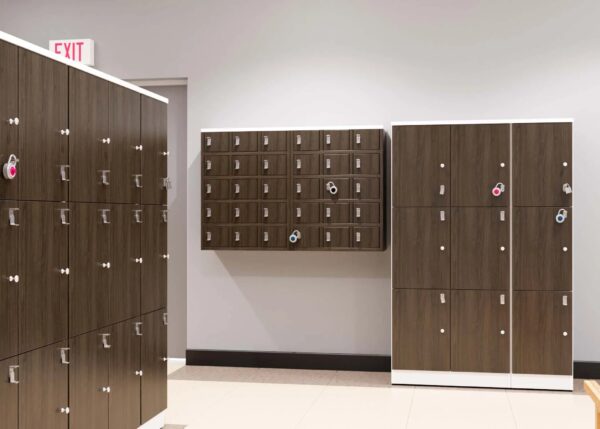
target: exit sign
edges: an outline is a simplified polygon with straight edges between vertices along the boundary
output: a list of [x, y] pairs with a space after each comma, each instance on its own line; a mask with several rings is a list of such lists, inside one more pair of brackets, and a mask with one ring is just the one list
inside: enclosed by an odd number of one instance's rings
[[94, 40], [90, 39], [71, 39], [67, 40], [51, 40], [49, 43], [49, 50], [56, 54], [77, 62], [90, 66], [94, 66]]

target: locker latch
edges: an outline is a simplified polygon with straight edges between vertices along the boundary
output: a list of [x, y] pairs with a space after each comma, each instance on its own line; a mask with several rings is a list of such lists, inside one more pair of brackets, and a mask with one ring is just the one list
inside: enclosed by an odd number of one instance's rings
[[445, 215], [445, 211], [443, 210], [441, 210], [440, 213], [440, 221], [444, 222], [446, 219]]
[[269, 211], [268, 207], [264, 207], [263, 210], [263, 216], [264, 218], [268, 218], [269, 216]]
[[234, 146], [238, 147], [239, 145], [240, 147], [240, 137], [236, 135], [234, 139]]
[[171, 181], [169, 177], [165, 177], [163, 178], [162, 179], [162, 188], [166, 190], [171, 189]]
[[60, 209], [59, 210], [60, 216], [60, 220], [62, 225], [70, 225], [68, 218], [69, 209], [67, 208], [62, 208]]
[[326, 164], [325, 168], [327, 169], [331, 169], [331, 159], [327, 158], [326, 160]]
[[236, 207], [234, 209], [234, 216], [235, 218], [239, 218], [240, 216], [240, 208]]
[[301, 183], [297, 183], [296, 186], [296, 193], [300, 194], [301, 192], [302, 186], [301, 188]]
[[67, 173], [67, 170], [70, 170], [70, 166], [68, 165], [60, 165], [60, 175], [61, 181], [65, 182], [69, 182], [70, 180]]
[[360, 144], [361, 142], [361, 135], [360, 133], [356, 133], [355, 140], [356, 144]]
[[445, 293], [440, 293], [440, 302], [441, 304], [445, 304], [446, 302]]
[[212, 208], [208, 207], [206, 209], [206, 218], [211, 218], [212, 216]]
[[210, 160], [206, 160], [206, 170], [208, 171], [212, 170], [212, 161]]
[[356, 232], [356, 242], [361, 242], [361, 234], [360, 232]]
[[570, 184], [568, 183], [564, 183], [562, 187], [563, 192], [568, 195], [572, 193], [572, 188]]
[[240, 233], [239, 231], [235, 231], [235, 236], [234, 240], [237, 242], [241, 241], [240, 240]]
[[301, 145], [302, 141], [302, 138], [300, 134], [297, 134], [296, 137], [296, 143], [297, 145]]
[[505, 305], [505, 294], [500, 294], [500, 305]]
[[164, 312], [162, 316], [163, 320], [163, 324], [166, 326], [168, 325], [168, 313], [166, 312]]
[[206, 140], [206, 145], [207, 147], [211, 147], [212, 145], [212, 139], [211, 137], [207, 137]]
[[70, 363], [70, 361], [68, 359], [68, 353], [70, 349], [71, 348], [60, 348], [60, 350], [61, 364], [65, 365], [69, 365]]
[[101, 220], [103, 224], [109, 224], [111, 223], [109, 217], [110, 209], [100, 209], [99, 212], [100, 212]]
[[135, 223], [140, 224], [142, 223], [142, 210], [136, 209], [138, 210], [133, 210]]
[[234, 185], [234, 192], [235, 194], [239, 194], [240, 192], [240, 184], [236, 183]]
[[268, 170], [269, 168], [269, 161], [268, 159], [264, 159], [263, 162], [263, 168], [264, 170]]
[[326, 242], [331, 242], [331, 233], [332, 232], [328, 231], [326, 233]]
[[362, 193], [361, 192], [361, 183], [359, 182], [358, 181], [355, 185], [357, 195], [358, 194]]
[[106, 186], [110, 185], [109, 178], [110, 170], [99, 170], [100, 174], [101, 184], [105, 186]]
[[563, 295], [562, 301], [562, 305], [564, 306], [568, 306], [568, 297], [567, 295]]
[[210, 184], [206, 184], [206, 194], [211, 194], [212, 192], [212, 185]]
[[442, 196], [445, 195], [445, 185], [440, 185], [439, 194], [440, 195]]
[[142, 174], [137, 174], [133, 175], [135, 187], [137, 188], [141, 188], [143, 187], [142, 182]]
[[297, 218], [301, 218], [301, 215], [302, 211], [300, 207], [297, 207], [296, 210], [296, 216]]
[[102, 345], [104, 349], [109, 349], [112, 347], [109, 343], [108, 341], [111, 334], [109, 333], [102, 333], [104, 334], [100, 334], [101, 338]]
[[134, 323], [135, 331], [136, 336], [143, 336], [142, 328], [143, 322], [136, 322]]
[[356, 218], [360, 218], [361, 216], [361, 209], [362, 208], [358, 207], [356, 209]]
[[301, 169], [301, 159], [297, 159], [296, 162], [296, 167], [297, 169]]
[[360, 158], [356, 158], [355, 162], [356, 164], [356, 169], [360, 169], [361, 167], [361, 160]]
[[328, 207], [326, 209], [326, 218], [331, 218], [331, 209], [332, 208]]
[[141, 151], [139, 152], [143, 151], [143, 145], [139, 144], [141, 145], [135, 145], [134, 148], [136, 151]]
[[9, 383], [12, 384], [19, 384], [20, 382], [17, 377], [17, 373], [19, 369], [19, 365], [11, 365], [8, 367], [9, 371]]
[[270, 136], [267, 135], [263, 136], [263, 144], [264, 146], [268, 146], [269, 144], [269, 137]]
[[331, 144], [331, 136], [332, 135], [328, 134], [326, 136], [326, 144], [329, 145]]
[[234, 170], [240, 170], [240, 160], [236, 159], [235, 161], [234, 159]]
[[269, 192], [269, 185], [268, 183], [264, 183], [263, 186], [263, 192], [264, 194], [268, 194]]
[[212, 240], [212, 234], [209, 230], [206, 234], [206, 241], [209, 242]]
[[264, 231], [263, 234], [263, 240], [264, 242], [268, 242], [269, 240], [269, 235], [268, 231]]
[[505, 218], [506, 218], [505, 214], [505, 210], [501, 210], [500, 213], [500, 220], [501, 222], [505, 222]]

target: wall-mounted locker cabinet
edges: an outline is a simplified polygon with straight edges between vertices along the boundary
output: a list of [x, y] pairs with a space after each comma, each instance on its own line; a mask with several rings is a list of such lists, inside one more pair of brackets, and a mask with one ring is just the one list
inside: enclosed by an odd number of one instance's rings
[[572, 121], [498, 122], [398, 123], [392, 124], [392, 313], [392, 383], [572, 390], [572, 190]]
[[[11, 246], [0, 259], [0, 370], [3, 374], [0, 389], [1, 426], [13, 429], [61, 428], [142, 428], [142, 398], [166, 398], [166, 377], [159, 370], [166, 369], [166, 289], [168, 260], [166, 196], [170, 184], [167, 172], [166, 99], [0, 32], [0, 157], [6, 165], [0, 179], [0, 238]], [[145, 411], [145, 419], [161, 420], [167, 401], [156, 400]], [[143, 321], [153, 311], [160, 312], [146, 332]], [[268, 206], [273, 219], [282, 218], [280, 207]], [[149, 380], [142, 391], [143, 365], [149, 369]], [[227, 178], [221, 186], [228, 199], [230, 182]], [[142, 360], [143, 347], [153, 352], [146, 353], [147, 363]], [[215, 196], [221, 191], [219, 182], [214, 184]]]
[[[351, 128], [321, 130], [203, 130], [202, 135], [202, 249], [214, 249], [367, 250], [381, 250], [385, 248], [384, 224], [384, 131], [379, 127], [355, 129]], [[274, 228], [265, 229], [266, 223]]]
[[144, 334], [142, 338], [141, 355], [141, 371], [143, 371], [141, 390], [141, 421], [143, 423], [159, 413], [167, 407], [167, 360], [166, 356], [167, 350], [167, 316], [164, 309], [143, 315], [142, 320], [144, 328]]

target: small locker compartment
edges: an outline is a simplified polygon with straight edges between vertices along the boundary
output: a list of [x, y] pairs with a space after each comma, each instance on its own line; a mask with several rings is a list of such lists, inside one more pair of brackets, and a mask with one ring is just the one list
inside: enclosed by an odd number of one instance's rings
[[380, 249], [382, 246], [381, 228], [376, 226], [370, 226], [368, 227], [354, 227], [352, 233], [353, 247], [361, 249]]
[[353, 179], [353, 198], [360, 200], [377, 200], [381, 198], [380, 180], [379, 178], [363, 177], [358, 177]]
[[231, 152], [254, 152], [258, 151], [258, 134], [255, 132], [231, 132]]
[[255, 202], [232, 202], [230, 206], [231, 214], [230, 212], [232, 223], [238, 224], [257, 223], [259, 220], [258, 214], [259, 208], [259, 203]]
[[292, 170], [293, 174], [298, 176], [305, 175], [320, 175], [320, 155], [317, 153], [312, 154], [300, 153], [295, 153], [293, 156]]
[[230, 247], [239, 248], [254, 248], [258, 246], [258, 226], [234, 226], [230, 228], [231, 230], [230, 243]]
[[323, 170], [324, 174], [331, 175], [346, 175], [352, 173], [351, 162], [351, 154], [349, 153], [342, 154], [334, 153], [325, 153], [323, 156]]
[[203, 186], [203, 196], [204, 200], [225, 200], [229, 198], [229, 179], [219, 179], [205, 178]]
[[287, 246], [287, 228], [284, 226], [263, 226], [260, 231], [259, 238], [259, 243], [260, 247], [268, 249], [285, 249]]
[[322, 133], [323, 145], [322, 143], [323, 150], [327, 151], [332, 150], [350, 150], [350, 134], [351, 134], [350, 130], [323, 130]]
[[381, 175], [381, 161], [379, 153], [362, 153], [358, 152], [353, 154], [352, 168], [354, 174], [365, 175]]
[[322, 181], [322, 188], [324, 199], [336, 201], [339, 200], [347, 200], [352, 197], [351, 184], [351, 179], [346, 177], [325, 177]]
[[229, 133], [224, 132], [220, 133], [208, 132], [210, 133], [202, 133], [202, 143], [203, 141], [202, 149], [204, 153], [211, 152], [229, 152], [230, 149], [229, 144], [230, 136], [229, 138]]
[[380, 224], [380, 203], [354, 203], [352, 213], [353, 222], [359, 224]]
[[259, 168], [260, 172], [263, 176], [283, 176], [287, 175], [288, 167], [287, 169], [288, 159], [287, 155], [267, 154], [269, 155], [262, 155]]
[[231, 218], [230, 203], [224, 202], [205, 201], [202, 206], [203, 219], [202, 217], [203, 223], [221, 224], [225, 224], [230, 222]]
[[323, 247], [327, 249], [333, 249], [346, 248], [351, 247], [350, 234], [352, 228], [346, 227], [334, 227], [325, 226], [323, 229], [323, 235], [322, 237]]
[[327, 224], [344, 223], [351, 223], [350, 203], [326, 202], [321, 205], [322, 211], [322, 216], [323, 222]]
[[293, 185], [292, 194], [295, 200], [312, 200], [321, 198], [321, 179], [313, 178], [295, 178], [293, 181]]
[[259, 221], [263, 223], [274, 224], [287, 224], [287, 216], [288, 202], [263, 202], [260, 208], [259, 213]]
[[205, 154], [203, 158], [203, 171], [205, 176], [228, 176], [231, 174], [230, 163], [230, 155], [221, 155]]
[[288, 135], [291, 142], [292, 147], [292, 151], [320, 151], [320, 132], [317, 130], [301, 130], [299, 131], [289, 131]]
[[258, 179], [241, 179], [235, 178], [231, 180], [231, 187], [230, 191], [231, 199], [240, 200], [253, 200], [258, 199], [259, 195], [258, 190], [259, 187], [258, 183]]
[[239, 176], [256, 176], [258, 173], [258, 155], [247, 155], [235, 154], [231, 156], [231, 171], [232, 175]]
[[266, 178], [261, 180], [261, 190], [263, 200], [283, 200], [287, 199], [288, 194], [287, 189], [287, 179], [281, 178]]
[[287, 132], [283, 131], [269, 131], [265, 132], [261, 132], [259, 139], [259, 146], [261, 151], [268, 152], [283, 152], [287, 151]]
[[204, 224], [202, 227], [202, 249], [213, 249], [224, 248], [229, 247], [230, 243], [230, 228], [225, 226], [220, 226], [208, 225]]
[[383, 136], [383, 131], [380, 129], [365, 129], [361, 130], [352, 130], [351, 147], [352, 150], [373, 150], [377, 151], [380, 150], [383, 142], [382, 138]]
[[293, 206], [294, 208], [292, 212], [292, 219], [294, 223], [301, 224], [315, 224], [320, 223], [320, 214], [321, 204], [309, 202], [310, 203], [296, 202]]

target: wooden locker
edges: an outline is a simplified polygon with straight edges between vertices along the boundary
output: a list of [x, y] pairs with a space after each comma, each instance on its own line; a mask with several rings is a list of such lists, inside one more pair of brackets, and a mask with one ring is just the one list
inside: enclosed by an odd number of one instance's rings
[[268, 249], [285, 249], [287, 246], [288, 240], [287, 242], [288, 237], [287, 230], [285, 226], [264, 226], [260, 229], [259, 240], [259, 246]]
[[288, 234], [288, 238], [293, 230], [298, 230], [301, 234], [301, 238], [295, 243], [290, 243], [288, 239], [288, 248], [293, 250], [304, 249], [311, 249], [320, 248], [322, 243], [321, 238], [322, 233], [322, 229], [318, 226], [306, 226], [298, 225], [292, 227]]
[[450, 371], [450, 295], [449, 290], [424, 290], [406, 289], [406, 290], [393, 290], [393, 320], [392, 369], [411, 370]]
[[[480, 125], [452, 125], [451, 130], [451, 157], [452, 161], [451, 180], [452, 191], [451, 198], [453, 206], [501, 206], [508, 207], [510, 199], [509, 183], [510, 179], [510, 124], [482, 124]], [[497, 196], [492, 195], [492, 190], [500, 183], [504, 186], [504, 191]]]
[[109, 360], [112, 344], [112, 339], [109, 329], [92, 332], [71, 338], [69, 342], [70, 351], [65, 356], [69, 364], [69, 389], [70, 425], [74, 428], [107, 429], [109, 422], [109, 398], [112, 393], [113, 386], [109, 384]]
[[332, 150], [350, 150], [351, 147], [350, 142], [350, 130], [323, 130], [322, 133], [323, 145], [322, 143], [323, 150], [327, 151]]
[[573, 212], [572, 208], [566, 208], [567, 216], [562, 224], [557, 223], [556, 217], [561, 207], [515, 207], [513, 225], [513, 290], [558, 290], [567, 291], [572, 289], [572, 222]]
[[231, 187], [229, 195], [231, 199], [240, 200], [255, 200], [259, 198], [259, 184], [257, 179], [247, 179], [249, 178], [241, 179], [235, 178], [231, 180]]
[[395, 208], [392, 213], [393, 219], [393, 249], [394, 261], [392, 269], [393, 288], [424, 289], [450, 289], [450, 211], [446, 208]]
[[320, 219], [321, 203], [310, 202], [306, 203], [302, 202], [296, 202], [293, 204], [292, 219], [293, 223], [302, 224], [313, 224], [320, 223]]
[[143, 95], [141, 97], [141, 126], [142, 166], [141, 173], [143, 178], [142, 199], [142, 204], [167, 204], [167, 191], [164, 181], [168, 176], [168, 160], [169, 152], [167, 138], [167, 104]]
[[379, 129], [366, 129], [362, 130], [352, 130], [351, 146], [352, 150], [381, 150], [383, 142], [382, 137], [383, 131]]
[[205, 201], [202, 206], [202, 211], [203, 215], [202, 220], [203, 223], [219, 224], [223, 224], [230, 223], [232, 218], [231, 203], [227, 202], [223, 202]]
[[202, 151], [206, 153], [211, 152], [228, 152], [230, 149], [230, 137], [229, 133], [209, 132], [211, 133], [202, 133]]
[[295, 177], [293, 181], [292, 193], [294, 200], [306, 200], [321, 199], [321, 179], [313, 178], [299, 178]]
[[[66, 201], [69, 196], [68, 176], [69, 154], [69, 132], [68, 113], [69, 105], [68, 66], [24, 49], [19, 49], [19, 151], [18, 176], [20, 199], [29, 200]], [[64, 170], [64, 176], [60, 174]]]
[[260, 180], [260, 184], [259, 191], [262, 195], [262, 199], [267, 200], [284, 200], [288, 198], [287, 185], [288, 187], [287, 179], [279, 178], [265, 178]]
[[[0, 162], [3, 164], [8, 162], [11, 155], [15, 155], [17, 159], [20, 158], [19, 149], [18, 131], [20, 122], [18, 106], [19, 94], [18, 77], [19, 79], [18, 68], [19, 61], [18, 56], [19, 49], [15, 46], [0, 40], [0, 100], [3, 100], [0, 104]], [[0, 180], [0, 199], [15, 199], [19, 197], [18, 190], [19, 179], [18, 166], [17, 164], [17, 176], [12, 180]]]
[[[141, 273], [144, 261], [141, 248], [141, 236], [144, 217], [142, 206], [132, 205], [112, 204], [112, 211], [111, 230], [112, 236], [110, 242], [111, 277], [110, 286], [110, 320], [112, 324], [140, 315]], [[160, 225], [154, 228], [162, 228]]]
[[572, 206], [572, 193], [565, 193], [564, 185], [572, 186], [572, 123], [531, 123], [529, 124], [513, 124], [513, 172], [514, 194], [513, 205], [518, 206]]
[[68, 377], [68, 365], [62, 362], [61, 349], [68, 348], [67, 341], [62, 341], [27, 353], [19, 356], [19, 429], [69, 429], [69, 416], [70, 412], [68, 390], [69, 386]]
[[357, 224], [376, 224], [380, 223], [380, 203], [361, 203], [355, 202], [353, 205], [353, 209], [352, 214], [353, 218], [353, 222]]
[[350, 205], [349, 203], [331, 202], [327, 202], [321, 204], [322, 210], [322, 215], [323, 223], [329, 224], [346, 223], [351, 223]]
[[381, 175], [381, 169], [380, 154], [376, 153], [362, 153], [358, 152], [353, 154], [352, 161], [352, 170], [354, 174], [375, 175]]
[[320, 132], [316, 130], [301, 130], [297, 131], [289, 131], [288, 136], [291, 143], [291, 147], [292, 151], [319, 151], [320, 147]]
[[258, 134], [255, 132], [235, 132], [231, 134], [231, 152], [254, 152], [258, 151]]
[[261, 151], [268, 152], [283, 152], [287, 151], [287, 133], [284, 131], [268, 131], [259, 133], [259, 147]]
[[381, 186], [379, 178], [365, 177], [357, 177], [353, 179], [352, 198], [359, 200], [377, 200], [381, 198]]
[[111, 327], [111, 347], [109, 355], [109, 382], [111, 389], [109, 397], [109, 429], [132, 429], [140, 426], [141, 398], [140, 392], [142, 375], [141, 370], [141, 340], [145, 333], [143, 324], [136, 332], [136, 323], [141, 322], [141, 318], [124, 321]]
[[297, 176], [310, 175], [320, 175], [320, 155], [317, 153], [297, 153], [293, 155], [292, 168], [292, 173]]
[[258, 245], [258, 226], [232, 226], [229, 247], [238, 248], [256, 248]]
[[167, 269], [169, 257], [167, 243], [167, 225], [168, 217], [165, 206], [148, 205], [143, 207], [143, 217], [141, 246], [141, 250], [143, 261], [142, 265], [141, 284], [141, 310], [143, 314], [157, 309], [166, 306], [167, 298]]
[[143, 148], [141, 141], [141, 97], [139, 93], [118, 85], [109, 83], [109, 135], [111, 139], [110, 147], [111, 179], [111, 191], [109, 197], [110, 201], [116, 203], [141, 203], [141, 191], [144, 183], [141, 164]]
[[109, 204], [77, 203], [70, 203], [69, 220], [69, 284], [69, 336], [76, 336], [108, 325], [110, 318], [110, 286], [113, 272], [106, 264], [114, 264], [111, 255], [111, 231], [114, 226], [114, 213]]
[[323, 165], [322, 170], [324, 174], [333, 176], [338, 175], [346, 175], [352, 173], [351, 158], [351, 154], [347, 153], [343, 154], [335, 153], [325, 153], [322, 158], [323, 160]]
[[19, 326], [18, 321], [19, 285], [22, 277], [20, 273], [18, 264], [19, 246], [19, 227], [11, 224], [10, 218], [14, 215], [14, 223], [18, 223], [18, 213], [19, 203], [15, 201], [1, 201], [0, 206], [0, 241], [11, 244], [0, 259], [0, 333], [0, 360], [18, 354], [18, 334]]
[[572, 375], [572, 294], [567, 292], [527, 291], [514, 291], [513, 296], [513, 372], [519, 374], [537, 374]]
[[282, 155], [268, 154], [266, 155], [262, 155], [260, 160], [259, 171], [263, 176], [286, 176], [288, 171], [287, 167], [288, 161], [288, 155]]
[[68, 249], [69, 226], [61, 218], [61, 210], [68, 209], [68, 204], [45, 202], [21, 202], [19, 226], [19, 271], [21, 278], [19, 284], [19, 349], [20, 353], [47, 345], [67, 338], [68, 314]]
[[142, 338], [141, 355], [141, 368], [143, 372], [141, 392], [141, 422], [144, 423], [167, 408], [167, 337], [166, 314], [164, 309], [162, 309], [142, 316], [144, 331]]
[[451, 289], [467, 289], [508, 290], [509, 284], [510, 253], [509, 248], [509, 210], [505, 208], [477, 207], [453, 207], [452, 211], [451, 234], [451, 270], [452, 276]]
[[108, 82], [87, 73], [71, 68], [69, 72], [69, 124], [70, 128], [69, 143], [69, 163], [70, 189], [69, 197], [70, 201], [108, 202], [111, 187], [102, 183], [101, 176], [103, 171], [111, 171], [110, 159], [109, 124]]
[[19, 406], [18, 402], [19, 386], [19, 379], [20, 369], [18, 363], [18, 358], [14, 357], [6, 360], [0, 361], [0, 374], [2, 374], [0, 381], [0, 413], [4, 427], [8, 429], [14, 428], [18, 428], [18, 416]]
[[203, 182], [203, 200], [225, 200], [229, 198], [229, 187], [230, 183], [228, 179], [221, 179], [205, 178]]
[[203, 171], [205, 176], [229, 176], [232, 172], [230, 161], [230, 156], [221, 154], [217, 155], [209, 154], [205, 154], [203, 157]]
[[450, 125], [420, 126], [394, 126], [393, 131], [393, 194], [393, 207], [408, 206], [444, 206], [450, 203]]
[[241, 155], [235, 154], [230, 157], [231, 169], [231, 174], [237, 176], [256, 176], [258, 173], [258, 155]]
[[[348, 177], [333, 177], [327, 176], [321, 181], [321, 185], [324, 199], [333, 201], [342, 200], [348, 200], [352, 198], [352, 180]], [[334, 185], [337, 190], [335, 193], [333, 190]]]
[[231, 246], [230, 245], [230, 238], [231, 232], [230, 227], [226, 226], [218, 226], [203, 224], [202, 227], [202, 249], [217, 249]]
[[259, 221], [264, 224], [287, 224], [288, 202], [262, 202], [259, 212]]
[[456, 290], [451, 292], [451, 371], [468, 372], [505, 373], [510, 372], [510, 304], [508, 291], [498, 291]]
[[322, 228], [323, 232], [322, 241], [324, 249], [343, 249], [351, 247], [351, 229], [348, 227], [334, 227], [326, 226]]
[[363, 249], [380, 249], [382, 246], [382, 236], [380, 227], [376, 226], [370, 226], [368, 227], [354, 227], [352, 233], [352, 240], [354, 248]]

